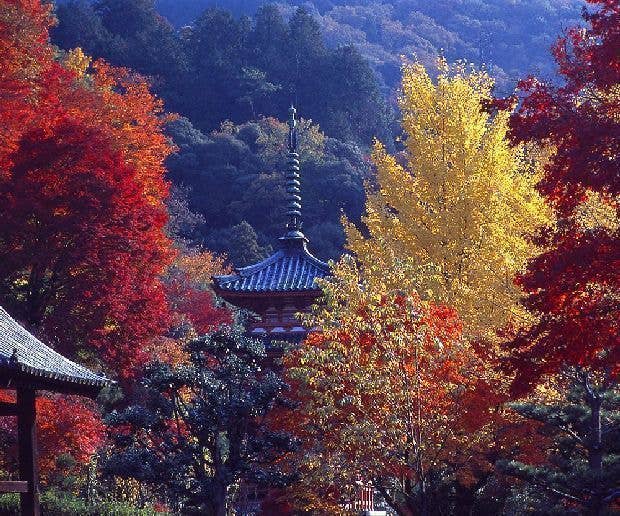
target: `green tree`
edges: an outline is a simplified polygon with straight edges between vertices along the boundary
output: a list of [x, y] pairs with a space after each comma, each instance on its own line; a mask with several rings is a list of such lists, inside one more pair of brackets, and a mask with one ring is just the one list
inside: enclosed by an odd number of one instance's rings
[[[187, 119], [182, 118], [167, 124], [167, 133], [176, 143], [179, 151], [166, 161], [172, 183], [185, 185], [191, 211], [203, 215], [205, 223], [197, 226], [192, 234], [195, 243], [206, 243], [209, 249], [228, 254], [235, 265], [245, 265], [265, 256], [270, 251], [266, 246], [273, 243], [282, 235], [284, 224], [286, 149], [287, 125], [272, 118], [264, 118], [239, 125], [225, 124], [222, 130], [206, 135], [195, 128]], [[359, 220], [364, 202], [364, 181], [370, 178], [369, 165], [360, 146], [326, 137], [317, 125], [308, 120], [300, 120], [299, 143], [301, 162], [304, 230], [311, 239], [311, 249], [323, 258], [337, 258], [343, 250], [344, 234], [339, 220], [343, 212], [353, 220]]]
[[273, 250], [271, 246], [267, 245], [261, 245], [259, 242], [259, 237], [253, 227], [243, 219], [239, 224], [223, 230], [213, 232], [207, 239], [208, 247], [218, 252], [226, 253], [231, 263], [239, 267], [246, 266], [266, 258]]
[[392, 147], [390, 124], [394, 121], [394, 114], [382, 96], [376, 75], [358, 49], [353, 46], [344, 46], [331, 53], [322, 67], [321, 75], [325, 83], [325, 95], [319, 100], [330, 107], [330, 115], [323, 120], [318, 120], [326, 132], [344, 141], [360, 140], [369, 143], [374, 137], [386, 142], [388, 147]]
[[85, 0], [71, 0], [56, 6], [58, 25], [51, 31], [52, 41], [63, 49], [82, 48], [90, 55], [96, 58], [102, 57], [114, 65], [131, 68], [150, 78], [154, 91], [166, 100], [166, 107], [171, 111], [179, 110], [182, 106], [179, 91], [187, 72], [187, 59], [180, 39], [171, 25], [155, 9], [153, 0], [98, 0], [92, 3]]
[[153, 0], [68, 0], [57, 5], [58, 26], [53, 32], [53, 41], [63, 49], [82, 48], [95, 58], [102, 57], [114, 64], [131, 68], [151, 78], [155, 90], [166, 102], [167, 108], [185, 115], [202, 131], [213, 131], [227, 119], [239, 124], [265, 116], [285, 117], [290, 100], [298, 104], [306, 116], [315, 120], [332, 136], [368, 144], [375, 135], [389, 141], [391, 113], [381, 93], [377, 77], [366, 59], [352, 47], [333, 49], [326, 46], [318, 20], [304, 8], [296, 10], [287, 23], [276, 6], [263, 6], [253, 18], [238, 16], [229, 11], [212, 7], [207, 9], [190, 25], [176, 31], [156, 11]]
[[254, 27], [248, 39], [248, 57], [257, 68], [268, 71], [273, 80], [282, 83], [286, 76], [286, 64], [283, 58], [282, 50], [287, 44], [287, 26], [277, 6], [273, 5], [265, 5], [258, 9], [254, 18]]
[[276, 372], [267, 366], [265, 347], [260, 341], [250, 339], [235, 329], [225, 329], [196, 339], [188, 344], [189, 362], [175, 367], [160, 363], [152, 364], [148, 369], [143, 380], [139, 404], [130, 406], [122, 412], [113, 412], [107, 421], [115, 428], [114, 437], [115, 450], [107, 461], [105, 469], [108, 474], [124, 478], [132, 478], [152, 485], [184, 514], [224, 516], [235, 488], [240, 481], [276, 486], [286, 484], [291, 477], [277, 469], [275, 461], [281, 454], [295, 449], [295, 443], [286, 433], [273, 431], [268, 426], [270, 411], [283, 400], [286, 385]]
[[186, 102], [182, 107], [182, 112], [189, 115], [193, 123], [203, 130], [215, 129], [223, 120], [229, 119], [238, 122], [245, 121], [251, 117], [251, 112], [246, 108], [244, 113], [240, 112], [238, 99], [243, 96], [242, 86], [243, 76], [242, 69], [245, 64], [243, 60], [243, 50], [249, 27], [240, 20], [235, 19], [229, 12], [220, 9], [210, 8], [199, 17], [184, 38], [184, 45], [190, 64], [191, 73], [180, 87]]
[[93, 4], [84, 0], [72, 0], [65, 3], [61, 3], [56, 6], [57, 25], [51, 29], [51, 36], [54, 43], [65, 49], [72, 49], [80, 46], [87, 54], [95, 56], [101, 55], [110, 44], [111, 35], [104, 25]]
[[[594, 386], [590, 382], [587, 374], [575, 370], [566, 375], [546, 402], [519, 402], [510, 404], [511, 408], [525, 418], [540, 423], [539, 432], [548, 443], [547, 461], [543, 464], [528, 464], [517, 461], [500, 461], [499, 468], [505, 473], [524, 481], [529, 495], [545, 503], [549, 512], [566, 515], [578, 508], [590, 514], [603, 514], [604, 508], [620, 497], [618, 482], [620, 475], [620, 390], [617, 385]], [[603, 466], [597, 473], [590, 466], [600, 460]], [[592, 433], [593, 421], [597, 430]]]

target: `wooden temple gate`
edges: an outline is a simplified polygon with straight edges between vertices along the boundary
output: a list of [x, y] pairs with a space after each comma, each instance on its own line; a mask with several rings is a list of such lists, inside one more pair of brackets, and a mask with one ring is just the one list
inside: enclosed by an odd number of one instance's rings
[[0, 481], [0, 493], [19, 493], [21, 511], [23, 515], [39, 514], [38, 501], [39, 491], [36, 459], [37, 455], [36, 432], [36, 411], [35, 406], [36, 394], [33, 389], [22, 388], [17, 390], [17, 399], [16, 403], [0, 402], [0, 416], [11, 416], [17, 418], [18, 460], [20, 481]]
[[81, 395], [94, 398], [110, 381], [67, 359], [44, 344], [16, 322], [4, 309], [0, 306], [0, 389], [15, 391], [15, 402], [0, 401], [0, 417], [15, 417], [17, 421], [18, 467], [19, 480], [0, 480], [0, 493], [20, 493], [20, 511], [22, 516], [40, 516], [37, 460], [38, 458], [36, 432], [36, 400], [37, 390], [44, 390], [61, 393]]

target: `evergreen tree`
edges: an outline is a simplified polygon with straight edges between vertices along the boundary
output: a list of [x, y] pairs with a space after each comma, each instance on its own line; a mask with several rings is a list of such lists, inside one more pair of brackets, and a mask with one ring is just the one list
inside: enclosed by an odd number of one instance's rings
[[244, 220], [238, 224], [226, 229], [214, 232], [210, 235], [207, 241], [209, 247], [215, 250], [226, 254], [230, 262], [240, 267], [255, 263], [267, 257], [273, 250], [271, 246], [267, 245], [260, 245], [257, 233], [249, 223]]
[[198, 18], [185, 37], [184, 46], [190, 62], [191, 74], [181, 86], [182, 94], [187, 103], [182, 107], [182, 113], [188, 114], [193, 123], [203, 130], [215, 129], [221, 121], [228, 119], [238, 122], [250, 118], [250, 112], [241, 114], [237, 102], [242, 93], [240, 87], [243, 63], [243, 47], [247, 35], [245, 26], [227, 11], [212, 8], [206, 11]]
[[[555, 392], [553, 398], [546, 403], [526, 402], [513, 403], [509, 406], [523, 417], [540, 423], [539, 431], [549, 443], [547, 461], [542, 464], [528, 464], [517, 461], [503, 461], [499, 463], [500, 470], [525, 482], [529, 489], [529, 495], [536, 493], [537, 497], [547, 503], [547, 512], [561, 514], [573, 513], [576, 509], [595, 515], [603, 514], [620, 495], [618, 480], [620, 476], [620, 390], [617, 385], [610, 384], [597, 388], [590, 383], [586, 373], [573, 372], [569, 385], [560, 392]], [[600, 469], [591, 467], [600, 463]]]
[[267, 365], [265, 346], [259, 341], [251, 339], [234, 329], [223, 329], [196, 339], [187, 345], [189, 360], [175, 367], [161, 363], [152, 364], [146, 371], [140, 401], [121, 412], [112, 412], [107, 422], [114, 427], [115, 450], [106, 463], [106, 473], [124, 478], [132, 478], [151, 485], [176, 506], [184, 514], [200, 514], [224, 516], [231, 501], [231, 494], [240, 481], [273, 486], [283, 485], [291, 478], [276, 467], [275, 462], [280, 455], [295, 448], [295, 443], [286, 433], [273, 431], [269, 427], [269, 413], [274, 406], [284, 403], [283, 396], [286, 385], [276, 372]]
[[72, 0], [57, 6], [58, 26], [52, 30], [51, 35], [54, 42], [66, 50], [79, 46], [95, 57], [103, 57], [116, 65], [132, 68], [144, 75], [152, 77], [158, 92], [166, 97], [168, 101], [174, 100], [172, 94], [179, 76], [186, 68], [185, 55], [180, 41], [175, 31], [167, 21], [157, 13], [152, 0], [98, 0], [92, 3], [81, 0]]
[[366, 59], [350, 47], [335, 50], [327, 47], [317, 20], [304, 8], [297, 9], [287, 24], [276, 6], [261, 7], [254, 19], [247, 17], [238, 18], [227, 10], [210, 7], [190, 25], [176, 31], [156, 11], [152, 0], [98, 0], [92, 4], [84, 0], [69, 0], [57, 6], [58, 27], [52, 32], [53, 41], [65, 50], [81, 47], [96, 58], [104, 58], [114, 64], [128, 67], [150, 77], [154, 89], [166, 102], [166, 107], [187, 117], [204, 132], [215, 130], [226, 120], [241, 123], [263, 116], [285, 117], [289, 102], [294, 101], [307, 117], [314, 119], [332, 136], [367, 144], [376, 136], [389, 140], [391, 114], [381, 94], [377, 77]]
[[[167, 134], [177, 143], [178, 151], [167, 160], [168, 175], [174, 184], [186, 186], [189, 210], [204, 216], [204, 223], [196, 227], [192, 237], [195, 243], [203, 243], [211, 250], [227, 254], [233, 264], [239, 266], [246, 265], [266, 256], [284, 229], [285, 183], [285, 149], [287, 125], [271, 118], [262, 118], [257, 121], [239, 125], [227, 124], [219, 131], [207, 135], [196, 129], [187, 119], [181, 118], [167, 124]], [[364, 198], [364, 181], [370, 177], [369, 165], [360, 146], [326, 137], [317, 126], [303, 119], [298, 126], [302, 175], [304, 230], [311, 239], [311, 250], [322, 258], [336, 258], [343, 252], [344, 234], [339, 221], [343, 212], [354, 221], [360, 219]]]

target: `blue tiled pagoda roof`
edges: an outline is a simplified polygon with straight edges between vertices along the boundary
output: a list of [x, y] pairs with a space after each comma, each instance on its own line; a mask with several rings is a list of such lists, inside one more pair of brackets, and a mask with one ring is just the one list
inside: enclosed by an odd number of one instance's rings
[[75, 363], [58, 353], [35, 337], [12, 318], [4, 308], [0, 307], [0, 380], [5, 380], [9, 383], [25, 383], [34, 388], [96, 395], [102, 387], [111, 383], [107, 378], [96, 374], [84, 367]]
[[236, 269], [234, 274], [218, 276], [214, 277], [216, 289], [223, 292], [246, 293], [304, 292], [319, 291], [319, 288], [315, 280], [329, 276], [329, 266], [311, 254], [307, 249], [305, 238], [292, 239], [282, 238], [279, 250], [261, 262], [245, 267]]

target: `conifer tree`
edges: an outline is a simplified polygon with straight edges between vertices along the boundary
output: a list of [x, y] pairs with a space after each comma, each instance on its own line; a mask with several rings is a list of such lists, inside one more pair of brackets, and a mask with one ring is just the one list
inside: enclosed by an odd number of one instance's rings
[[[498, 465], [500, 470], [525, 482], [532, 496], [540, 502], [547, 504], [547, 509], [562, 514], [570, 507], [586, 510], [590, 514], [601, 514], [604, 508], [620, 497], [620, 489], [617, 484], [620, 473], [620, 391], [617, 385], [609, 384], [602, 388], [591, 385], [587, 375], [574, 370], [560, 377], [553, 389], [547, 389], [546, 399], [534, 401], [522, 401], [509, 404], [512, 409], [525, 418], [538, 423], [538, 431], [548, 444], [545, 463], [530, 464], [519, 461], [501, 461]], [[600, 439], [592, 439], [591, 431], [593, 420], [600, 425]], [[596, 397], [599, 401], [599, 412], [593, 412], [588, 401]], [[604, 466], [599, 472], [593, 469], [594, 457], [599, 457]]]
[[151, 485], [183, 514], [225, 516], [232, 501], [232, 495], [240, 480], [261, 485], [284, 485], [290, 477], [278, 468], [276, 463], [282, 454], [294, 450], [295, 442], [284, 432], [271, 430], [268, 424], [270, 411], [283, 400], [286, 385], [268, 361], [264, 344], [255, 339], [247, 338], [239, 329], [223, 328], [192, 340], [187, 346], [188, 361], [174, 366], [158, 362], [149, 365], [142, 383], [143, 394], [138, 402], [121, 412], [112, 412], [107, 421], [113, 426], [114, 450], [106, 464], [106, 473], [122, 478], [131, 478]]

